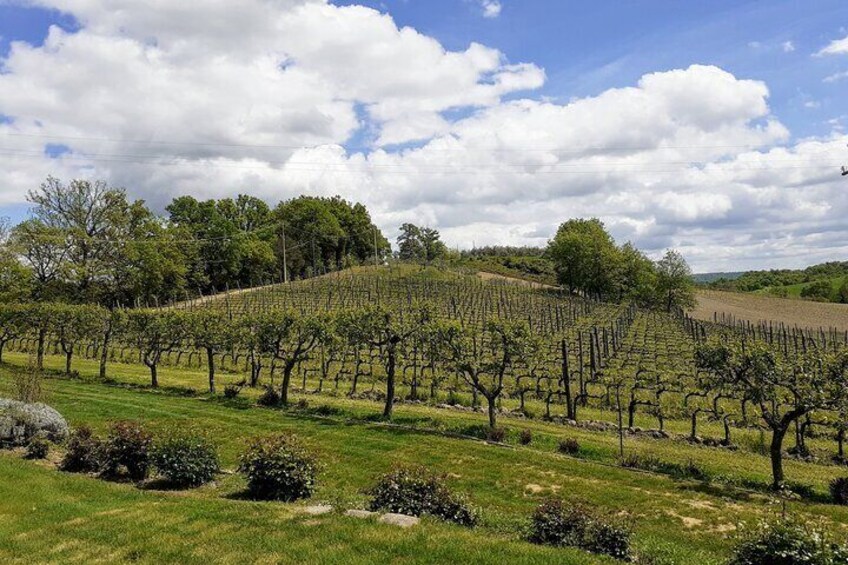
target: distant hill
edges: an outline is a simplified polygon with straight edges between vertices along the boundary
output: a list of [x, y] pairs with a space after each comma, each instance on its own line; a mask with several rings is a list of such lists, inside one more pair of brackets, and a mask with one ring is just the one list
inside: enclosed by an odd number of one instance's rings
[[706, 284], [717, 280], [724, 279], [730, 281], [734, 280], [746, 273], [744, 272], [714, 272], [710, 273], [697, 273], [692, 275], [693, 280], [698, 284]]
[[[721, 273], [694, 276], [695, 281], [712, 289], [741, 292], [747, 292], [785, 298], [799, 298], [825, 302], [848, 303], [848, 261], [844, 262], [829, 262], [811, 266], [804, 269], [789, 269], [750, 271], [742, 273]], [[705, 279], [708, 275], [711, 279]]]

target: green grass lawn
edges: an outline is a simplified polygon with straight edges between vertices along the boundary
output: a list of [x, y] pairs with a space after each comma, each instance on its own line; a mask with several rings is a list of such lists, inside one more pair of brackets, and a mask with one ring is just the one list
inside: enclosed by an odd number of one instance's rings
[[[368, 420], [376, 411], [376, 403], [308, 394], [310, 405], [324, 404], [335, 409], [325, 418], [306, 410], [279, 411], [254, 407], [248, 394], [231, 402], [201, 394], [190, 398], [173, 389], [154, 392], [139, 386], [147, 380], [143, 366], [113, 364], [109, 370], [118, 386], [95, 382], [96, 364], [79, 359], [80, 379], [51, 378], [45, 381], [46, 400], [66, 416], [72, 425], [89, 424], [102, 431], [114, 419], [140, 419], [156, 431], [173, 426], [193, 426], [209, 431], [219, 445], [225, 470], [216, 483], [193, 491], [159, 492], [59, 472], [49, 464], [24, 461], [17, 452], [0, 453], [0, 562], [178, 561], [183, 562], [367, 562], [430, 563], [437, 562], [596, 563], [604, 560], [576, 550], [543, 548], [521, 541], [522, 529], [533, 508], [549, 494], [584, 500], [633, 523], [635, 548], [662, 563], [722, 563], [733, 544], [733, 528], [741, 521], [752, 522], [778, 511], [771, 497], [718, 484], [708, 485], [625, 469], [615, 466], [616, 435], [571, 428], [538, 421], [502, 420], [513, 432], [526, 427], [535, 433], [530, 447], [503, 447], [444, 434], [485, 422], [483, 415], [406, 404], [398, 407], [396, 426]], [[419, 463], [450, 476], [451, 484], [482, 510], [482, 524], [473, 531], [428, 519], [411, 531], [334, 514], [315, 518], [300, 511], [303, 504], [259, 503], [242, 500], [243, 480], [233, 472], [240, 451], [250, 436], [292, 430], [317, 452], [324, 467], [314, 500], [330, 503], [341, 509], [365, 506], [364, 490], [395, 463]], [[654, 455], [668, 461], [694, 461], [713, 471], [734, 477], [768, 477], [767, 460], [758, 454], [697, 447], [675, 441], [627, 438], [627, 451]], [[822, 520], [844, 535], [848, 508], [803, 502], [789, 502], [789, 508], [810, 520]], [[790, 462], [788, 476], [822, 490], [830, 477], [840, 474], [839, 467]], [[203, 390], [204, 372], [169, 368], [161, 373], [163, 385]], [[555, 442], [565, 435], [579, 439], [591, 461], [556, 454]], [[0, 396], [10, 396], [12, 385], [8, 366], [0, 368]], [[6, 361], [23, 365], [26, 356], [10, 353]], [[48, 364], [57, 367], [62, 359], [50, 356]]]

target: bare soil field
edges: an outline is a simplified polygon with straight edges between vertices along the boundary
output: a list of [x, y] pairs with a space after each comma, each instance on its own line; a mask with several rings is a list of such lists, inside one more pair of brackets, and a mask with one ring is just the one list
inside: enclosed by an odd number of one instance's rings
[[711, 321], [715, 313], [723, 313], [732, 315], [739, 319], [754, 322], [770, 320], [800, 327], [835, 329], [848, 331], [848, 304], [821, 303], [794, 299], [786, 299], [741, 293], [707, 290], [699, 290], [697, 294], [698, 303], [692, 314], [695, 318]]
[[554, 289], [558, 287], [533, 281], [483, 271], [480, 271], [476, 273], [479, 278], [485, 281], [498, 280], [515, 283], [520, 285], [538, 289]]

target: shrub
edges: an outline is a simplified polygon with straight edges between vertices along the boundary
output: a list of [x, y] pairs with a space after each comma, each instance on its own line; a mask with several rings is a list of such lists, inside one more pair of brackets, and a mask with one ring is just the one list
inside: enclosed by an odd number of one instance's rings
[[830, 492], [834, 502], [841, 505], [848, 505], [848, 477], [839, 477], [832, 481], [829, 486]]
[[261, 406], [270, 407], [278, 406], [281, 402], [281, 397], [278, 391], [273, 387], [269, 385], [264, 385], [264, 390], [256, 402]]
[[15, 387], [15, 398], [19, 401], [30, 404], [43, 401], [44, 397], [42, 386], [43, 377], [41, 371], [37, 370], [33, 362], [27, 368], [13, 371], [13, 379]]
[[32, 438], [27, 446], [25, 458], [29, 459], [38, 460], [45, 459], [49, 453], [50, 445], [49, 441], [45, 437], [37, 436]]
[[219, 462], [216, 447], [202, 435], [192, 432], [174, 431], [155, 444], [151, 456], [151, 463], [160, 476], [175, 486], [186, 487], [192, 487], [201, 485], [211, 481], [219, 470]]
[[315, 456], [304, 448], [295, 436], [288, 434], [254, 439], [240, 459], [239, 472], [246, 476], [248, 483], [248, 490], [254, 498], [290, 501], [307, 498], [314, 492], [318, 465]]
[[241, 391], [241, 386], [231, 384], [224, 387], [223, 394], [226, 399], [232, 399], [237, 398]]
[[576, 455], [580, 452], [580, 447], [579, 443], [576, 439], [572, 438], [566, 438], [559, 441], [558, 448], [559, 452], [569, 455]]
[[100, 471], [103, 448], [103, 441], [93, 434], [92, 430], [86, 426], [82, 426], [73, 430], [68, 439], [66, 452], [59, 466], [61, 470], [68, 472], [77, 472], [86, 473]]
[[590, 509], [580, 504], [567, 504], [560, 499], [552, 498], [543, 502], [535, 511], [531, 519], [529, 541], [539, 544], [558, 546], [572, 546], [581, 548], [594, 553], [612, 556], [618, 559], [626, 560], [631, 557], [630, 542], [630, 531], [622, 525], [602, 517]]
[[502, 427], [494, 427], [488, 429], [486, 436], [487, 440], [491, 442], [500, 443], [504, 441], [506, 434], [506, 429]]
[[105, 476], [118, 476], [123, 468], [131, 479], [135, 481], [140, 481], [146, 478], [148, 473], [150, 460], [150, 451], [152, 444], [152, 435], [146, 431], [140, 423], [129, 421], [113, 422], [103, 449], [102, 471]]
[[441, 519], [470, 527], [476, 525], [478, 518], [477, 512], [470, 506], [464, 498], [453, 493], [445, 483], [445, 476], [434, 474], [422, 467], [399, 467], [380, 478], [377, 483], [368, 493], [373, 497], [369, 508], [374, 511], [381, 510], [417, 516], [428, 514]]
[[813, 565], [835, 565], [848, 562], [848, 547], [838, 545], [832, 542], [826, 532], [799, 520], [790, 519], [762, 523], [739, 542], [729, 563], [731, 565], [794, 565], [798, 563]]
[[624, 467], [649, 471], [669, 475], [674, 478], [679, 479], [691, 479], [703, 481], [709, 481], [711, 478], [710, 473], [701, 468], [691, 460], [684, 465], [676, 463], [664, 461], [655, 457], [647, 456], [642, 456], [635, 454], [629, 454], [620, 460], [620, 465]]
[[522, 445], [529, 445], [532, 441], [532, 433], [530, 429], [525, 429], [520, 432], [519, 437], [519, 443]]

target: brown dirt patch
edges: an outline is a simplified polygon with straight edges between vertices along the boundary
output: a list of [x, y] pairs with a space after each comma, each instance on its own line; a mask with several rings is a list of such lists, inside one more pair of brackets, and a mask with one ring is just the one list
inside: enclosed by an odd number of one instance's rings
[[697, 306], [691, 313], [693, 317], [708, 321], [713, 321], [715, 313], [724, 313], [734, 316], [739, 320], [746, 320], [754, 323], [768, 320], [793, 326], [812, 328], [835, 328], [841, 331], [848, 331], [848, 304], [821, 303], [801, 300], [785, 299], [751, 294], [708, 290], [702, 290], [697, 293]]

